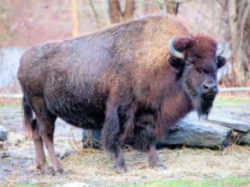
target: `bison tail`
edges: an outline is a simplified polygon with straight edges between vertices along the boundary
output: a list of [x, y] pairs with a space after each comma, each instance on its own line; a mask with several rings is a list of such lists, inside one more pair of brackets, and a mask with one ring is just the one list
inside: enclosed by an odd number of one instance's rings
[[34, 120], [33, 119], [33, 114], [31, 106], [28, 101], [26, 97], [24, 96], [23, 95], [22, 104], [23, 112], [24, 116], [23, 125], [24, 129], [25, 137], [29, 139], [32, 139], [32, 125]]

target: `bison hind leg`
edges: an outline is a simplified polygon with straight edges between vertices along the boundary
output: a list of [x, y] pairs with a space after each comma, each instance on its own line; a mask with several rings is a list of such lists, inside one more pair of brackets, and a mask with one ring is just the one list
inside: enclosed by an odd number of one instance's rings
[[[54, 131], [56, 116], [51, 113], [47, 108], [43, 97], [32, 97], [31, 100], [32, 108], [35, 114], [36, 118], [37, 119], [33, 122], [36, 128], [33, 129], [35, 136], [33, 140], [35, 144], [36, 153], [39, 157], [39, 151], [42, 150], [43, 152], [43, 144], [45, 144], [46, 148], [47, 148], [49, 157], [51, 161], [53, 168], [53, 169], [44, 166], [40, 169], [44, 170], [41, 172], [45, 172], [51, 174], [55, 174], [55, 172], [60, 173], [63, 171], [57, 158], [55, 153], [54, 146], [54, 140], [53, 135], [54, 137]], [[54, 170], [54, 172], [50, 171]]]
[[33, 109], [29, 101], [30, 98], [28, 98], [26, 93], [24, 91], [24, 95], [22, 101], [22, 105], [24, 117], [23, 123], [24, 127], [24, 131], [27, 138], [32, 139], [34, 144], [35, 149], [36, 167], [38, 170], [42, 170], [45, 168], [46, 162], [45, 155], [43, 147], [43, 143], [42, 138], [39, 133], [39, 126], [36, 119], [33, 118]]
[[32, 122], [32, 127], [31, 129], [32, 137], [35, 148], [36, 165], [36, 169], [43, 171], [45, 169], [46, 163], [45, 152], [44, 154], [43, 143], [42, 138], [39, 133], [39, 124], [38, 124], [36, 119], [33, 119]]
[[47, 172], [50, 174], [55, 175], [55, 173], [62, 173], [63, 171], [63, 170], [60, 165], [59, 160], [57, 159], [54, 147], [54, 135], [55, 121], [56, 117], [49, 114], [47, 114], [46, 118], [43, 114], [42, 116], [38, 115], [37, 116], [37, 121], [39, 125], [39, 132], [46, 147], [48, 151], [48, 154], [52, 164], [53, 168], [47, 168], [48, 170]]

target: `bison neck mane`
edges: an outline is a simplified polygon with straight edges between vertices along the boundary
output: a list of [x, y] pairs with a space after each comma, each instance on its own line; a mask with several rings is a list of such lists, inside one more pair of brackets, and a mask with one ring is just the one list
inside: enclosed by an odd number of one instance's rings
[[193, 105], [190, 98], [189, 97], [181, 85], [182, 78], [178, 79], [180, 80], [177, 80], [175, 85], [169, 85], [167, 89], [169, 91], [163, 102], [161, 106], [161, 114], [162, 118], [159, 124], [159, 130], [160, 130], [159, 134], [164, 133], [166, 129], [170, 126], [175, 124], [176, 123], [184, 117], [191, 111], [194, 109]]
[[192, 110], [193, 110], [193, 106], [191, 101], [189, 97], [184, 90], [182, 84], [183, 79], [179, 76], [177, 80], [178, 73], [166, 62], [164, 66], [163, 62], [160, 67], [148, 69], [146, 74], [144, 70], [144, 74], [137, 73], [135, 77], [136, 84], [137, 86], [135, 92], [140, 103], [146, 103], [147, 107], [149, 107], [159, 115], [156, 116], [162, 116], [157, 119], [159, 127], [157, 130], [162, 133], [170, 126], [174, 124], [181, 119]]

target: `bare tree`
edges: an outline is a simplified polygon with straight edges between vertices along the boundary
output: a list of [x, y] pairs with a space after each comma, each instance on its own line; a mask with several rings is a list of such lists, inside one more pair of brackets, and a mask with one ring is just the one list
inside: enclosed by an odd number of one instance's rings
[[74, 37], [78, 36], [78, 7], [77, 0], [71, 0], [72, 6], [72, 26], [73, 24], [72, 29], [72, 36]]
[[249, 0], [243, 0], [239, 1], [235, 0], [229, 0], [226, 2], [224, 2], [224, 6], [226, 6], [226, 10], [228, 15], [229, 31], [231, 39], [232, 54], [233, 70], [233, 77], [236, 85], [245, 85], [250, 79], [250, 65], [249, 60], [250, 56], [249, 52], [250, 48], [250, 31], [249, 33], [250, 27], [250, 4]]
[[180, 2], [171, 0], [165, 0], [165, 4], [167, 13], [177, 15], [178, 14], [178, 10], [180, 5]]
[[167, 13], [177, 15], [179, 10], [179, 8], [181, 4], [193, 1], [194, 0], [164, 0], [165, 4], [166, 9], [165, 7]]
[[98, 28], [99, 28], [101, 24], [100, 19], [98, 15], [95, 7], [93, 3], [93, 0], [88, 0], [90, 7], [94, 15], [96, 22]]
[[133, 0], [126, 0], [125, 5], [125, 9], [123, 12], [119, 1], [120, 0], [109, 0], [108, 3], [109, 8], [109, 12], [110, 22], [113, 23], [118, 23], [122, 21], [125, 21], [132, 18], [134, 13], [135, 7], [135, 1]]
[[0, 48], [4, 40], [5, 42], [3, 43], [7, 43], [11, 41], [13, 33], [11, 29], [11, 25], [10, 23], [13, 16], [12, 14], [13, 14], [10, 10], [10, 8], [5, 3], [4, 5], [0, 5], [0, 42]]
[[127, 20], [133, 17], [134, 12], [135, 8], [135, 1], [133, 0], [126, 0], [125, 10], [124, 11], [122, 15], [123, 19], [123, 20]]

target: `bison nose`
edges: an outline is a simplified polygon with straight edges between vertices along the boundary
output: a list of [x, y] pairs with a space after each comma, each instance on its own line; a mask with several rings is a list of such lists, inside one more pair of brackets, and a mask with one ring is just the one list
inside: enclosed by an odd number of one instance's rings
[[214, 94], [214, 95], [218, 93], [218, 91], [217, 84], [213, 83], [204, 83], [202, 86], [202, 90], [203, 94]]

